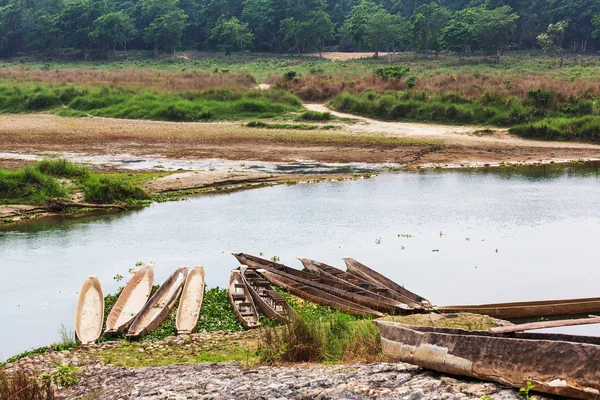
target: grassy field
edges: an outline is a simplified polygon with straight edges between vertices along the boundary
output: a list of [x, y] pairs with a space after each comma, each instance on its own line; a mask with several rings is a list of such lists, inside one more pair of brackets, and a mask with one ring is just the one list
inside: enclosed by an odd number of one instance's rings
[[[393, 63], [408, 69], [405, 79], [387, 79], [376, 74], [377, 69], [387, 65], [385, 57], [342, 60], [331, 60], [312, 57], [254, 54], [226, 56], [216, 54], [187, 52], [175, 61], [153, 58], [146, 52], [131, 52], [112, 62], [49, 62], [29, 59], [0, 63], [0, 111], [5, 113], [47, 111], [74, 117], [87, 115], [175, 121], [192, 121], [282, 118], [301, 108], [298, 98], [308, 102], [329, 102], [334, 109], [388, 120], [490, 125], [512, 128], [513, 133], [527, 138], [587, 141], [598, 141], [595, 119], [586, 117], [600, 115], [597, 100], [600, 96], [600, 57], [595, 55], [569, 56], [561, 68], [559, 59], [535, 53], [510, 53], [498, 64], [479, 56], [473, 56], [461, 62], [453, 55], [427, 56], [403, 53], [394, 57]], [[263, 81], [283, 90], [256, 91], [251, 89]], [[295, 127], [310, 130], [314, 127]]]

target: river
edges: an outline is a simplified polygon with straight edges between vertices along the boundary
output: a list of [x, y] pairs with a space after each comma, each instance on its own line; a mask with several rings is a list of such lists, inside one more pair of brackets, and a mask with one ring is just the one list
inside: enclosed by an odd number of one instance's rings
[[[238, 266], [230, 252], [243, 251], [267, 257], [278, 256], [285, 264], [301, 268], [295, 257], [307, 257], [342, 267], [342, 257], [351, 256], [440, 305], [599, 296], [598, 239], [600, 231], [600, 175], [597, 164], [567, 168], [550, 165], [534, 168], [463, 171], [434, 171], [385, 173], [375, 178], [352, 181], [274, 187], [194, 198], [184, 201], [155, 204], [142, 210], [106, 216], [77, 219], [57, 218], [0, 228], [0, 361], [26, 349], [56, 342], [61, 323], [72, 329], [79, 286], [88, 274], [98, 275], [106, 293], [112, 293], [125, 282], [112, 279], [117, 275], [130, 276], [128, 272], [139, 261], [156, 262], [156, 281], [161, 282], [179, 265], [205, 265], [208, 286], [225, 286], [230, 270]], [[600, 335], [600, 328], [588, 326], [561, 329], [566, 332]]]

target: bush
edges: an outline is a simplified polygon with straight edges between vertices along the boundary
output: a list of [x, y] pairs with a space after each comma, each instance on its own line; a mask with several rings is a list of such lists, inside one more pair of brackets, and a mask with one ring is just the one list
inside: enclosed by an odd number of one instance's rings
[[65, 159], [51, 160], [47, 159], [35, 164], [34, 168], [45, 175], [61, 178], [77, 178], [86, 177], [89, 175], [89, 171], [85, 167], [73, 163]]
[[26, 109], [32, 111], [43, 110], [53, 108], [60, 105], [60, 100], [56, 94], [49, 92], [42, 91], [31, 96], [28, 100], [26, 104]]
[[125, 181], [119, 177], [112, 177], [104, 175], [93, 175], [84, 181], [83, 188], [86, 201], [101, 204], [107, 204], [123, 202], [133, 200], [146, 200], [150, 199], [150, 195], [146, 191], [139, 187]]
[[416, 85], [417, 78], [416, 76], [412, 76], [408, 78], [406, 82], [407, 88], [411, 89], [415, 87]]
[[27, 167], [16, 171], [8, 171], [0, 169], [0, 202], [4, 204], [42, 204], [46, 202], [48, 198], [63, 198], [67, 196], [67, 192], [58, 182], [55, 178], [44, 174], [34, 167]]
[[374, 71], [375, 75], [376, 75], [385, 80], [391, 79], [395, 79], [400, 80], [404, 77], [408, 75], [410, 71], [410, 67], [396, 66], [388, 66], [379, 68]]
[[328, 121], [332, 119], [331, 113], [327, 112], [324, 113], [312, 111], [306, 111], [301, 113], [298, 117], [299, 120], [320, 121]]
[[289, 71], [283, 74], [283, 79], [286, 81], [294, 81], [297, 77], [298, 75], [296, 71]]
[[547, 105], [550, 103], [552, 92], [550, 89], [540, 89], [542, 88], [534, 90], [535, 89], [529, 89], [527, 92], [528, 96], [538, 105]]

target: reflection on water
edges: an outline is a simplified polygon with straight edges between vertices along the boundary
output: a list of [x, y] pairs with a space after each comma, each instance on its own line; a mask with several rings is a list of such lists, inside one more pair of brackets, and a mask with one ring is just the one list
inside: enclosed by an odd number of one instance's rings
[[[99, 276], [106, 293], [114, 292], [120, 284], [112, 280], [117, 273], [128, 277], [128, 270], [139, 260], [156, 262], [156, 280], [161, 282], [179, 265], [205, 265], [209, 286], [224, 286], [236, 263], [230, 252], [245, 251], [270, 257], [276, 255], [292, 267], [301, 267], [295, 257], [304, 256], [342, 267], [342, 257], [351, 256], [382, 272], [438, 304], [473, 303], [583, 297], [599, 297], [600, 271], [597, 267], [597, 238], [600, 231], [600, 181], [597, 165], [563, 168], [549, 165], [541, 168], [509, 168], [497, 170], [455, 171], [385, 174], [374, 179], [274, 187], [223, 195], [194, 198], [187, 201], [157, 204], [139, 211], [79, 219], [59, 218], [20, 225], [0, 231], [0, 353], [4, 358], [31, 347], [43, 345], [57, 339], [60, 322], [73, 327], [73, 313], [80, 284], [88, 273]], [[600, 334], [596, 326], [562, 329], [566, 332]]]

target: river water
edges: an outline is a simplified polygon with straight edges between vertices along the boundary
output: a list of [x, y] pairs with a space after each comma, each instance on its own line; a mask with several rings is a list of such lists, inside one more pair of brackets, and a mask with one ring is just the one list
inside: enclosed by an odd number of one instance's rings
[[[341, 267], [343, 256], [351, 256], [440, 305], [600, 296], [598, 258], [598, 239], [600, 231], [600, 173], [596, 165], [563, 168], [551, 165], [537, 168], [466, 171], [439, 171], [390, 173], [364, 180], [283, 186], [194, 198], [185, 201], [156, 204], [142, 210], [107, 216], [78, 219], [57, 218], [0, 229], [0, 360], [27, 349], [56, 342], [61, 322], [72, 329], [79, 286], [88, 274], [98, 275], [106, 293], [113, 293], [121, 284], [112, 278], [119, 274], [129, 278], [128, 270], [138, 261], [156, 262], [156, 282], [161, 282], [179, 265], [205, 265], [207, 272], [207, 285], [224, 287], [230, 270], [238, 265], [230, 253], [241, 251], [280, 257], [283, 263], [300, 268], [296, 257], [308, 257]], [[563, 328], [567, 332], [600, 335], [600, 327]]]

